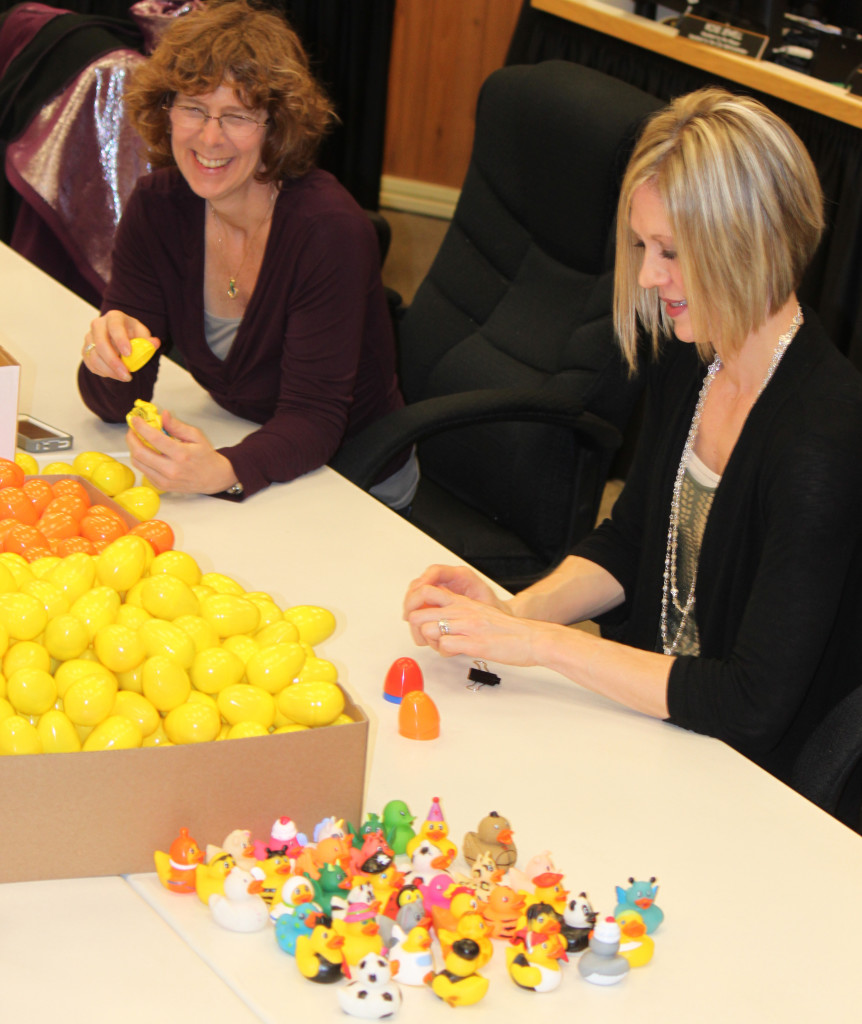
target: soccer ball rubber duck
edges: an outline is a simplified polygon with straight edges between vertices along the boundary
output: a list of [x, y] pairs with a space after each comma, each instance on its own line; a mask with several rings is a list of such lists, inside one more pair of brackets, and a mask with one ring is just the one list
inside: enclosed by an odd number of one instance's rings
[[392, 981], [392, 975], [389, 963], [381, 954], [368, 953], [355, 966], [351, 974], [356, 978], [350, 984], [337, 990], [337, 997], [342, 1010], [352, 1016], [365, 1019], [380, 1019], [394, 1015], [401, 1008], [402, 996], [398, 985]]

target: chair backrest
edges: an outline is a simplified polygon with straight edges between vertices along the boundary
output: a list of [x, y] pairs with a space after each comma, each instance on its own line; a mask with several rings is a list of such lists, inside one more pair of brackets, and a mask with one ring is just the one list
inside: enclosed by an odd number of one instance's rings
[[[401, 380], [407, 402], [479, 388], [564, 388], [574, 408], [579, 404], [621, 428], [628, 419], [640, 385], [628, 379], [615, 345], [611, 320], [613, 228], [621, 175], [640, 125], [662, 103], [624, 82], [571, 62], [551, 61], [536, 65], [506, 67], [491, 75], [480, 92], [472, 157], [453, 220], [434, 263], [400, 326]], [[517, 423], [470, 428], [422, 443], [420, 450], [423, 475], [529, 541], [535, 550], [551, 555], [559, 545], [571, 507], [576, 446], [569, 431], [540, 424]]]

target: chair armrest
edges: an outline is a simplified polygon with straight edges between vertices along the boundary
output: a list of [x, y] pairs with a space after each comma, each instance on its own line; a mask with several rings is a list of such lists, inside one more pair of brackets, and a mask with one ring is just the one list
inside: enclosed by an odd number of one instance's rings
[[345, 443], [330, 462], [330, 466], [354, 483], [366, 490], [374, 484], [383, 468], [401, 451], [432, 435], [467, 426], [503, 421], [537, 422], [567, 427], [587, 446], [611, 452], [621, 445], [622, 435], [613, 425], [573, 404], [570, 396], [532, 389], [479, 389], [427, 399], [404, 407], [382, 418]]

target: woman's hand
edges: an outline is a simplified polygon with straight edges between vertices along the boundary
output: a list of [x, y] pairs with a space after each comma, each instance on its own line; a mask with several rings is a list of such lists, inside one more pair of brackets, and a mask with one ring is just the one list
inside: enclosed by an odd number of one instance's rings
[[131, 374], [119, 357], [131, 354], [131, 339], [135, 337], [148, 338], [157, 349], [160, 344], [159, 340], [152, 337], [148, 328], [138, 320], [118, 310], [112, 310], [92, 321], [90, 328], [85, 337], [82, 353], [82, 359], [87, 368], [96, 375], [126, 382], [131, 381]]
[[135, 429], [127, 432], [126, 438], [133, 465], [146, 476], [151, 483], [161, 490], [187, 493], [215, 494], [225, 490], [238, 481], [230, 461], [215, 450], [201, 431], [183, 422], [164, 410], [161, 420], [166, 434], [141, 420], [136, 420]]
[[[470, 569], [465, 566], [432, 565], [419, 577], [409, 584], [403, 607], [403, 616], [409, 623], [411, 612], [429, 606], [435, 606], [440, 600], [439, 590], [443, 590], [450, 594], [463, 596], [506, 612], [506, 605], [497, 598], [492, 588]], [[413, 639], [419, 645], [427, 644], [428, 640], [422, 632], [412, 627]]]

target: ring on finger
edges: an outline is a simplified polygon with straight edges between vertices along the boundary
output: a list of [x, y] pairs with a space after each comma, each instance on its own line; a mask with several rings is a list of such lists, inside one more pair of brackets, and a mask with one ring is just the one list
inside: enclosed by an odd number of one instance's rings
[[450, 635], [451, 629], [449, 621], [446, 619], [440, 619], [437, 624], [441, 636]]
[[96, 347], [95, 343], [91, 342], [85, 347], [83, 355], [85, 359]]

